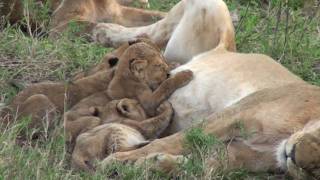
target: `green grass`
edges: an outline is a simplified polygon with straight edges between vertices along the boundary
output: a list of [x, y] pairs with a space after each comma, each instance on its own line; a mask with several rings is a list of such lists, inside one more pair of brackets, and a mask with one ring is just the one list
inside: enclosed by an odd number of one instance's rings
[[238, 10], [241, 17], [239, 24], [236, 28], [236, 41], [239, 52], [260, 53], [269, 55], [306, 81], [320, 86], [320, 74], [315, 72], [313, 68], [316, 63], [320, 63], [320, 44], [319, 25], [320, 27], [319, 17], [315, 16], [316, 12], [311, 14], [310, 16], [305, 16], [304, 13], [300, 7], [302, 2], [298, 1], [289, 1], [289, 4], [279, 3], [281, 1], [274, 1], [271, 3], [269, 8], [263, 8], [262, 5], [254, 1], [248, 1], [248, 3], [239, 4], [236, 0], [228, 0], [229, 5]]
[[[280, 0], [270, 0], [270, 4], [264, 4], [259, 0], [242, 1], [232, 0], [226, 0], [230, 10], [237, 10], [240, 20], [236, 29], [236, 39], [238, 51], [267, 54], [284, 65], [291, 71], [310, 83], [320, 85], [320, 74], [313, 69], [314, 65], [320, 62], [320, 26], [319, 17], [304, 14], [301, 0], [292, 0], [288, 6], [282, 2], [280, 9]], [[55, 80], [68, 81], [73, 74], [86, 69], [92, 65], [98, 63], [106, 52], [111, 50], [98, 45], [88, 42], [83, 38], [74, 36], [73, 33], [76, 27], [71, 24], [70, 30], [63, 35], [61, 39], [54, 41], [47, 38], [45, 33], [32, 34], [21, 31], [17, 26], [2, 25], [0, 27], [0, 102], [8, 103], [17, 92], [16, 88], [6, 82], [17, 80], [24, 83], [38, 82], [45, 80]], [[65, 156], [62, 124], [50, 131], [48, 138], [35, 144], [29, 140], [30, 144], [22, 147], [16, 144], [15, 140], [19, 133], [27, 128], [27, 123], [22, 121], [0, 133], [0, 179], [102, 179], [115, 177], [115, 173], [119, 179], [165, 179], [169, 177], [143, 169], [126, 165], [117, 164], [93, 175], [75, 172], [70, 169]], [[264, 173], [258, 174], [253, 174], [243, 169], [227, 171], [223, 166], [213, 173], [207, 173], [205, 164], [208, 156], [216, 154], [220, 160], [224, 161], [225, 147], [214, 137], [206, 134], [200, 129], [191, 129], [186, 135], [186, 145], [191, 153], [186, 164], [181, 165], [182, 170], [181, 179], [197, 179], [201, 178], [222, 179], [273, 179], [272, 175]], [[167, 11], [179, 0], [150, 0], [151, 9]], [[41, 27], [45, 29], [49, 21], [47, 5], [42, 9], [37, 9], [36, 16], [41, 23]], [[27, 24], [28, 20], [26, 18], [23, 24]]]

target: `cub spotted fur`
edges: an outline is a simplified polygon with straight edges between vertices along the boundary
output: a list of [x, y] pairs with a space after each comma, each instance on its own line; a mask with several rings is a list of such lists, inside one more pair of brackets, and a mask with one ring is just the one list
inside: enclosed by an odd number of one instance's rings
[[[72, 165], [76, 168], [88, 171], [93, 171], [92, 161], [95, 159], [101, 160], [111, 153], [132, 150], [147, 144], [149, 139], [157, 138], [165, 129], [169, 125], [173, 112], [171, 104], [165, 101], [158, 109], [156, 117], [146, 119], [144, 111], [140, 111], [142, 108], [136, 100], [126, 99], [111, 101], [112, 105], [98, 110], [99, 114], [107, 113], [106, 119], [101, 119], [102, 121], [111, 123], [100, 125], [88, 131], [81, 134], [77, 137], [76, 144], [72, 154]], [[133, 115], [135, 119], [131, 119], [129, 115]], [[128, 103], [132, 105], [131, 108], [127, 107]], [[110, 121], [110, 117], [112, 117], [112, 121]]]

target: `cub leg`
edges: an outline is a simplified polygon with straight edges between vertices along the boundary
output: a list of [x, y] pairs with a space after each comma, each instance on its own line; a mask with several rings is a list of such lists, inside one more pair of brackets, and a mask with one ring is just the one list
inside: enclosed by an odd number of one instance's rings
[[140, 95], [138, 95], [138, 98], [145, 110], [148, 115], [152, 117], [155, 113], [155, 110], [163, 101], [168, 99], [172, 93], [179, 88], [184, 86], [192, 80], [193, 75], [192, 71], [186, 70], [178, 73], [172, 77], [166, 80], [153, 92], [147, 90], [145, 91]]
[[142, 133], [142, 135], [147, 139], [157, 138], [168, 126], [171, 120], [173, 113], [173, 109], [170, 103], [168, 102], [163, 102], [165, 103], [161, 104], [157, 111], [161, 114], [157, 116], [146, 120], [141, 121], [131, 120], [126, 120], [121, 123], [136, 128]]

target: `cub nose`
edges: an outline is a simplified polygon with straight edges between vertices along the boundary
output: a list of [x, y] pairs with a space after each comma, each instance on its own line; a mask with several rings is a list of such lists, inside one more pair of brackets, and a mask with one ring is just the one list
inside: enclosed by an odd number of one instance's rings
[[171, 77], [170, 76], [169, 72], [168, 74], [167, 72], [167, 78]]

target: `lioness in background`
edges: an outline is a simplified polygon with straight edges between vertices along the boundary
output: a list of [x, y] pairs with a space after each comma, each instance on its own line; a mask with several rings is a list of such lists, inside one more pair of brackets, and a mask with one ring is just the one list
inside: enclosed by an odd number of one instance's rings
[[[65, 30], [69, 22], [74, 21], [97, 23], [98, 22], [110, 22], [120, 24], [126, 26], [138, 26], [150, 24], [159, 19], [163, 18], [165, 15], [165, 13], [157, 11], [153, 11], [147, 10], [124, 6], [120, 5], [117, 0], [63, 0], [58, 7], [54, 12], [52, 18], [51, 26], [52, 30], [51, 35], [53, 36]], [[133, 1], [130, 0], [118, 0], [123, 4], [127, 4]], [[146, 4], [149, 2], [146, 0], [141, 0], [139, 1]]]

